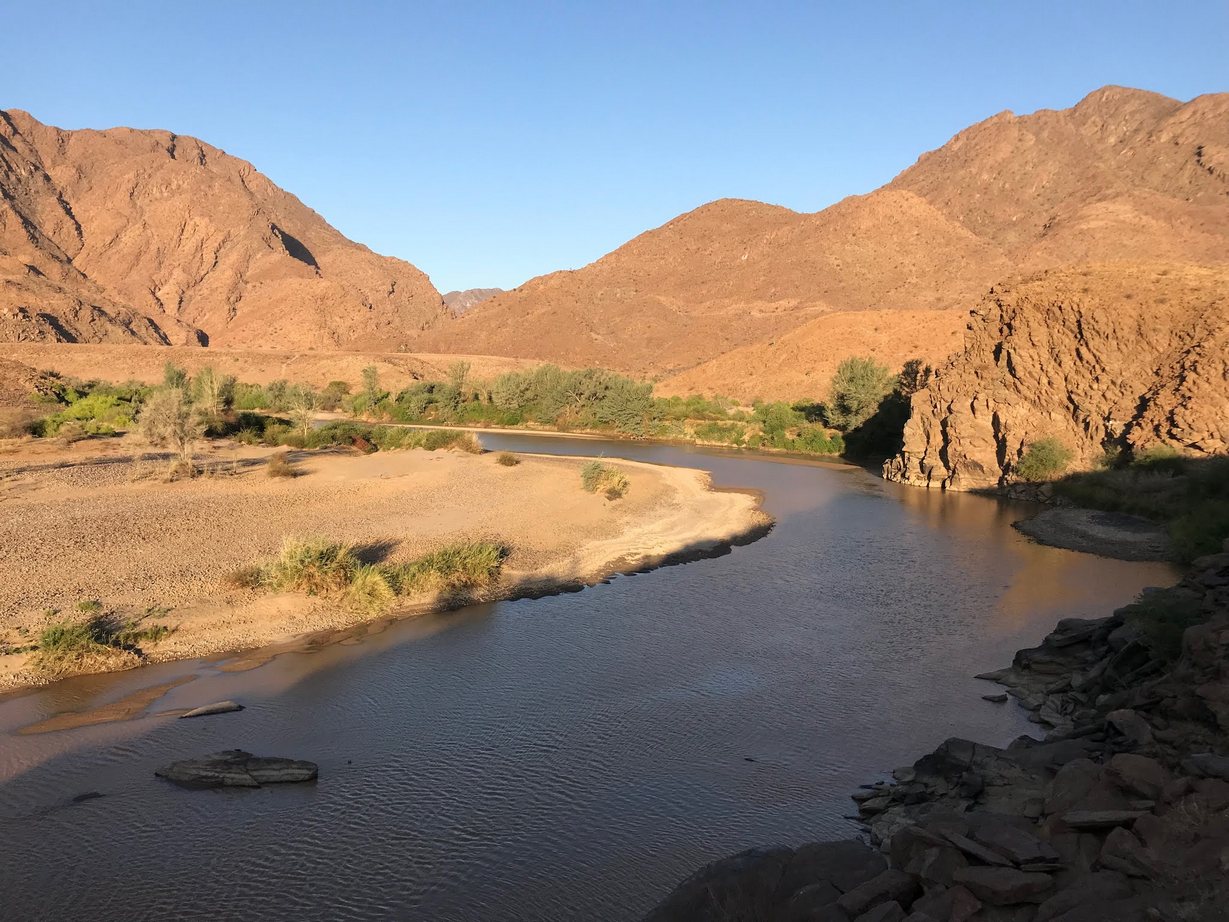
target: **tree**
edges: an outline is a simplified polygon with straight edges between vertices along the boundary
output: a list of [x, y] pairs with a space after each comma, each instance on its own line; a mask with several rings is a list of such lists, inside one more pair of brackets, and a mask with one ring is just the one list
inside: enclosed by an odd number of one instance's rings
[[200, 370], [192, 382], [193, 402], [211, 422], [215, 421], [234, 404], [236, 378], [232, 375], [219, 375], [210, 365]]
[[199, 408], [193, 405], [183, 388], [164, 388], [156, 391], [147, 399], [137, 421], [142, 436], [152, 445], [171, 448], [178, 456], [179, 461], [190, 473], [195, 443], [204, 433], [207, 421]]
[[287, 398], [289, 410], [293, 424], [303, 439], [305, 444], [310, 433], [316, 405], [316, 395], [307, 387], [295, 387], [289, 393]]
[[165, 387], [183, 389], [187, 387], [188, 381], [188, 376], [186, 370], [170, 361], [168, 361], [164, 364], [163, 373], [163, 383]]
[[892, 390], [897, 381], [888, 369], [868, 357], [850, 357], [840, 363], [830, 385], [830, 395], [824, 409], [828, 424], [843, 431], [855, 429], [874, 414], [883, 400]]
[[451, 364], [448, 369], [448, 383], [459, 392], [463, 391], [472, 365], [467, 361], [458, 361]]
[[374, 408], [381, 398], [378, 368], [374, 365], [367, 365], [362, 370], [362, 377], [365, 396], [367, 400], [368, 408]]

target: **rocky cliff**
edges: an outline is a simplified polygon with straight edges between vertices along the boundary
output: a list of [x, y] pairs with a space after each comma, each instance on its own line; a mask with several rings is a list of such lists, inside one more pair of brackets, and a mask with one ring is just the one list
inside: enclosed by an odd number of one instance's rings
[[344, 237], [294, 196], [277, 187], [250, 164], [194, 138], [165, 132], [125, 129], [68, 131], [44, 125], [23, 111], [0, 111], [0, 341], [133, 342], [295, 348], [401, 349], [418, 331], [450, 317], [426, 275], [408, 263], [378, 255]]
[[1163, 444], [1187, 454], [1206, 455], [1229, 451], [1229, 270], [1186, 266], [1104, 265], [1048, 272], [992, 290], [969, 322], [963, 350], [938, 371], [929, 387], [914, 395], [902, 453], [885, 465], [885, 477], [902, 482], [961, 490], [1000, 486], [1013, 480], [1020, 460], [1032, 442], [1055, 438], [1072, 453], [1071, 468], [1090, 468], [1116, 447], [1136, 451]]

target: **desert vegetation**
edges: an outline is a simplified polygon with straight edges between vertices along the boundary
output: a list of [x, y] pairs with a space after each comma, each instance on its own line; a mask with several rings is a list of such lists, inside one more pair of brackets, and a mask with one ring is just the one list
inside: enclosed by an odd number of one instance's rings
[[1015, 472], [1018, 477], [1029, 482], [1040, 482], [1052, 480], [1064, 473], [1068, 469], [1074, 454], [1056, 438], [1046, 437], [1028, 444], [1015, 466]]
[[20, 650], [12, 649], [6, 652], [31, 652], [30, 667], [46, 680], [84, 672], [111, 671], [139, 665], [146, 657], [145, 647], [167, 637], [174, 629], [162, 623], [152, 623], [150, 619], [165, 615], [165, 611], [153, 607], [138, 617], [127, 616], [92, 599], [79, 603], [75, 612], [68, 616], [51, 609], [46, 614], [46, 624], [33, 642]]
[[322, 537], [287, 537], [275, 558], [254, 565], [235, 575], [234, 582], [241, 587], [277, 592], [294, 592], [337, 599], [357, 611], [367, 614], [380, 614], [391, 610], [399, 600], [429, 593], [446, 597], [471, 597], [496, 583], [508, 551], [504, 545], [490, 541], [469, 541], [450, 544], [406, 562], [364, 562], [362, 551], [348, 544]]
[[580, 475], [582, 486], [589, 493], [600, 493], [608, 499], [613, 500], [619, 499], [626, 495], [630, 485], [629, 481], [625, 474], [598, 461], [591, 461], [582, 469]]
[[1194, 458], [1182, 457], [1169, 448], [1152, 448], [1129, 458], [1121, 453], [1108, 454], [1102, 470], [1073, 473], [1054, 481], [1053, 488], [1059, 497], [1080, 506], [1136, 515], [1164, 524], [1168, 530], [1176, 552], [1183, 561], [1218, 552], [1229, 535], [1229, 457]]

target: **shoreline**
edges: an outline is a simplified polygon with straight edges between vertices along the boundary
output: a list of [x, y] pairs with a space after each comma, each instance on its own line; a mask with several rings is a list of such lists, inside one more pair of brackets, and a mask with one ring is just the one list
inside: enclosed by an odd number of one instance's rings
[[[1158, 918], [1214, 922], [1229, 903], [1229, 879], [1224, 876], [1229, 848], [1229, 545], [1227, 540], [1222, 553], [1197, 559], [1177, 585], [1144, 593], [1140, 602], [1099, 618], [1062, 619], [1038, 647], [1019, 650], [1010, 667], [976, 676], [1006, 688], [1007, 693], [982, 696], [996, 707], [1013, 698], [1045, 732], [1043, 740], [1024, 735], [1002, 748], [956, 738], [853, 794], [859, 827], [868, 838], [755, 848], [709, 863], [678, 884], [644, 918], [644, 922], [691, 922], [737, 906], [759, 922], [898, 920], [925, 922], [1101, 922], [1143, 922]], [[1157, 633], [1164, 620], [1140, 621], [1139, 610], [1166, 611], [1180, 605], [1193, 616], [1190, 626]]]
[[[180, 578], [182, 602], [155, 620], [178, 629], [149, 648], [140, 662], [150, 664], [225, 654], [256, 654], [262, 649], [292, 645], [308, 637], [386, 619], [398, 620], [480, 603], [538, 597], [580, 590], [617, 576], [727, 553], [768, 533], [773, 525], [755, 492], [714, 488], [707, 473], [640, 462], [604, 459], [633, 479], [628, 498], [614, 501], [580, 491], [578, 471], [588, 459], [521, 453], [522, 463], [512, 468], [497, 467], [491, 456], [413, 450], [358, 457], [333, 453], [299, 453], [295, 462], [313, 469], [286, 484], [269, 481], [258, 468], [212, 484], [125, 484], [128, 503], [144, 498], [146, 506], [172, 504], [174, 517], [204, 515], [203, 507], [218, 505], [216, 516], [237, 515], [236, 532], [251, 530], [252, 558], [267, 556], [274, 532], [261, 518], [267, 511], [247, 508], [278, 494], [291, 512], [276, 511], [283, 522], [318, 525], [325, 512], [351, 530], [340, 537], [361, 546], [392, 546], [394, 555], [435, 548], [451, 539], [497, 534], [513, 550], [494, 585], [483, 590], [412, 597], [388, 611], [364, 615], [335, 600], [224, 588], [224, 567], [199, 550], [183, 568], [209, 567], [214, 576]], [[0, 478], [0, 490], [9, 489], [17, 520], [37, 512], [39, 472], [19, 467], [16, 474]], [[0, 694], [54, 682], [27, 669], [28, 652], [0, 656]], [[103, 568], [102, 557], [126, 545], [112, 534], [90, 548], [86, 559], [67, 558], [75, 569]], [[44, 534], [54, 526], [54, 511], [28, 525], [48, 544], [77, 537]], [[238, 453], [249, 468], [272, 452], [250, 448]], [[138, 593], [120, 601], [136, 610], [160, 600]], [[162, 524], [149, 512], [133, 531], [140, 536]], [[76, 467], [124, 465], [123, 460], [95, 459], [96, 465], [78, 458]], [[154, 590], [169, 591], [153, 571], [142, 575]], [[31, 610], [27, 611], [25, 637], [38, 626]], [[108, 511], [101, 507], [91, 514], [105, 525]], [[45, 466], [61, 475], [75, 466], [71, 461], [66, 467]], [[175, 492], [193, 495], [175, 506]], [[305, 533], [309, 529], [286, 527], [286, 533]], [[88, 484], [78, 494], [88, 503]], [[393, 532], [398, 525], [419, 533]], [[196, 526], [206, 534], [208, 519]], [[39, 558], [39, 547], [26, 556]]]

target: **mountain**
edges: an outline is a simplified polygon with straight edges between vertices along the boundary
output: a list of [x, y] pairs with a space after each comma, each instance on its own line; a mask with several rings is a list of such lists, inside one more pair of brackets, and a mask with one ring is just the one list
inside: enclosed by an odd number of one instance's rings
[[1010, 480], [1020, 459], [1033, 442], [1054, 438], [1072, 453], [1072, 469], [1093, 469], [1110, 446], [1126, 447], [1136, 452], [1161, 445], [1195, 456], [1229, 453], [1229, 269], [1222, 267], [1112, 265], [1049, 271], [993, 289], [972, 321], [963, 349], [939, 370], [928, 387], [914, 394], [902, 454], [885, 466], [885, 476], [902, 482], [960, 490], [997, 486]]
[[[647, 232], [582, 269], [541, 276], [479, 305], [454, 323], [436, 326], [417, 341], [421, 350], [480, 352], [610, 367], [663, 379], [667, 390], [706, 383], [745, 396], [794, 386], [794, 379], [832, 366], [846, 354], [882, 350], [885, 326], [894, 331], [883, 355], [898, 356], [894, 335], [923, 347], [945, 348], [963, 327], [963, 313], [1003, 277], [1085, 262], [1226, 264], [1229, 260], [1229, 94], [1207, 95], [1186, 103], [1144, 91], [1107, 86], [1068, 109], [1017, 116], [1007, 111], [968, 128], [881, 188], [811, 215], [750, 201], [721, 199]], [[838, 345], [826, 335], [837, 313], [868, 312], [842, 324]], [[774, 358], [775, 343], [796, 344], [788, 367]]]
[[23, 111], [0, 111], [0, 340], [45, 340], [324, 349], [402, 349], [416, 333], [450, 317], [426, 275], [407, 262], [378, 255], [342, 235], [292, 195], [279, 188], [248, 163], [196, 139], [167, 132], [127, 129], [67, 131], [44, 125]]
[[446, 307], [456, 316], [460, 316], [475, 306], [499, 294], [503, 294], [503, 289], [495, 288], [478, 288], [459, 291], [451, 291], [443, 294], [443, 301]]

